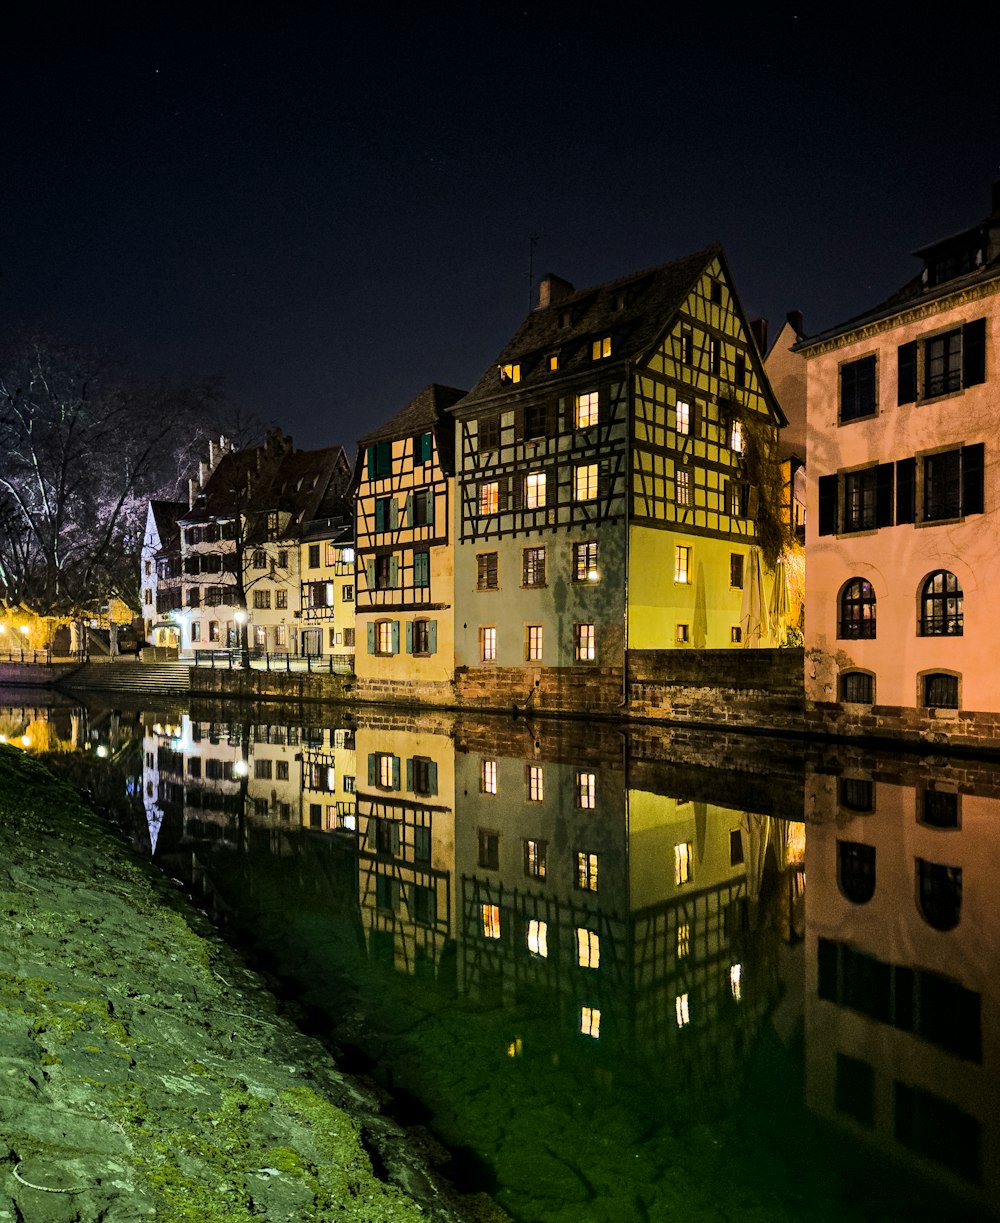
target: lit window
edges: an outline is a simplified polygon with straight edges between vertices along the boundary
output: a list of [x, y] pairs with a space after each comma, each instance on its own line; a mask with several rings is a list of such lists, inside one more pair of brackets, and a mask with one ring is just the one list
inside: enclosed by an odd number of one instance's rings
[[683, 363], [689, 365], [693, 364], [693, 331], [689, 328], [683, 328], [681, 333], [682, 347], [682, 359]]
[[522, 555], [523, 566], [522, 575], [522, 585], [527, 586], [545, 586], [546, 574], [546, 551], [544, 547], [524, 548]]
[[691, 852], [692, 848], [691, 843], [684, 842], [674, 845], [675, 863], [675, 885], [682, 885], [691, 881]]
[[691, 485], [690, 472], [686, 469], [681, 468], [675, 472], [675, 498], [678, 505], [691, 505]]
[[601, 1013], [599, 1009], [584, 1006], [581, 1007], [580, 1024], [580, 1030], [582, 1034], [590, 1036], [596, 1039], [599, 1038]]
[[526, 660], [541, 662], [543, 655], [543, 627], [539, 625], [528, 625], [526, 629]]
[[499, 511], [499, 481], [494, 481], [480, 483], [479, 490], [479, 515], [484, 516], [494, 514]]
[[559, 366], [559, 358], [558, 354], [550, 354], [548, 358], [548, 369], [553, 372], [558, 370]]
[[524, 853], [524, 872], [527, 877], [539, 879], [546, 879], [546, 857], [547, 843], [541, 840], [525, 839], [523, 843]]
[[529, 953], [543, 958], [547, 957], [547, 922], [539, 919], [529, 919], [526, 934], [526, 942]]
[[527, 800], [534, 802], [542, 802], [544, 798], [544, 777], [542, 765], [526, 765], [526, 774]]
[[598, 423], [598, 405], [599, 397], [597, 391], [591, 391], [577, 395], [575, 406], [575, 424], [577, 428], [586, 428]]
[[255, 609], [269, 609], [271, 605], [271, 594], [270, 590], [257, 590], [253, 592], [253, 605]]
[[599, 469], [597, 464], [577, 465], [574, 469], [574, 499], [578, 501], [592, 500], [598, 496], [598, 481]]
[[676, 404], [676, 430], [678, 434], [689, 435], [691, 431], [691, 414], [690, 403], [679, 399]]
[[288, 634], [287, 625], [281, 624], [276, 627], [275, 636], [275, 643], [277, 648], [287, 648], [288, 642]]
[[688, 923], [678, 923], [676, 935], [676, 950], [677, 958], [683, 958], [689, 955], [690, 951], [690, 927]]
[[740, 644], [742, 641], [742, 626], [731, 626], [731, 644]]
[[507, 363], [500, 366], [500, 377], [502, 382], [517, 383], [521, 380], [521, 368], [520, 363]]
[[689, 642], [689, 624], [685, 623], [677, 623], [675, 631], [675, 641], [679, 644], [685, 644]]
[[691, 546], [678, 544], [675, 547], [674, 570], [674, 582], [686, 584], [690, 583], [690, 568]]
[[576, 885], [579, 890], [598, 892], [598, 854], [584, 851], [577, 851], [577, 875]]
[[480, 656], [481, 661], [487, 662], [496, 661], [496, 633], [497, 631], [495, 626], [482, 626], [479, 630]]
[[730, 987], [733, 998], [737, 1001], [741, 1001], [741, 991], [742, 965], [738, 963], [731, 966], [729, 972], [729, 979]]
[[497, 794], [497, 764], [496, 760], [482, 760], [480, 770], [480, 789], [482, 793]]
[[578, 966], [588, 968], [598, 968], [600, 963], [600, 940], [597, 933], [579, 926], [576, 931], [577, 943]]
[[596, 773], [579, 771], [576, 774], [576, 806], [581, 809], [594, 809], [596, 805]]
[[719, 374], [720, 370], [721, 354], [721, 349], [719, 341], [714, 337], [709, 337], [709, 360], [710, 370], [712, 374]]
[[592, 360], [600, 360], [611, 356], [611, 336], [606, 336], [592, 341]]
[[524, 508], [532, 509], [544, 507], [546, 503], [546, 474], [542, 472], [532, 472], [525, 477], [524, 496]]
[[598, 546], [596, 540], [573, 544], [574, 581], [596, 583], [599, 579], [597, 564]]
[[484, 936], [489, 939], [500, 939], [500, 910], [498, 905], [483, 903], [481, 907], [483, 932]]
[[596, 629], [594, 624], [578, 624], [574, 625], [575, 643], [575, 661], [594, 661], [596, 657]]
[[398, 758], [390, 754], [383, 753], [376, 756], [376, 783], [380, 788], [391, 789], [398, 788], [399, 768]]
[[744, 440], [742, 422], [737, 419], [732, 422], [730, 434], [730, 448], [736, 453], [742, 454], [744, 450]]
[[374, 629], [374, 654], [388, 655], [397, 652], [398, 637], [393, 632], [396, 622], [387, 620], [375, 622]]
[[680, 1028], [690, 1024], [689, 999], [689, 995], [685, 993], [675, 998], [675, 1010], [677, 1026]]

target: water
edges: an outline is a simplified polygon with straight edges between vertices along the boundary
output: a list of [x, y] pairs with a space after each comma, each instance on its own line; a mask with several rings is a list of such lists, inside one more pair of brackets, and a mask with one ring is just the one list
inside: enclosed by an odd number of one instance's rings
[[624, 731], [577, 722], [485, 720], [340, 709], [307, 711], [308, 724], [288, 724], [285, 712], [205, 706], [119, 713], [77, 708], [0, 711], [0, 730], [29, 749], [76, 748], [54, 759], [131, 824], [132, 838], [194, 894], [295, 1005], [300, 1022], [329, 1042], [347, 1069], [370, 1076], [391, 1093], [398, 1116], [445, 1146], [446, 1171], [466, 1189], [483, 1188], [522, 1223], [651, 1220], [908, 1220], [989, 1213], [998, 1204], [997, 993], [1000, 768], [987, 762], [934, 760], [654, 727]]

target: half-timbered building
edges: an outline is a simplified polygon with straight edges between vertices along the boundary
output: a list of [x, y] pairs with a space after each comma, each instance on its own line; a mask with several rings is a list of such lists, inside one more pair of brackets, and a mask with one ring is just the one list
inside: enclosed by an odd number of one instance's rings
[[431, 384], [394, 417], [360, 441], [354, 483], [356, 551], [356, 676], [360, 695], [408, 696], [430, 702], [450, 699], [454, 662], [452, 507], [454, 479], [454, 424], [446, 410], [464, 395], [463, 391]]
[[720, 247], [713, 247], [678, 261], [582, 292], [555, 276], [542, 279], [537, 306], [469, 395], [456, 404], [456, 665], [465, 700], [494, 703], [501, 694], [514, 704], [543, 704], [553, 684], [564, 699], [621, 702], [626, 650], [770, 644], [744, 603], [761, 521], [781, 515], [757, 494], [762, 464], [772, 460], [777, 429], [783, 422]]

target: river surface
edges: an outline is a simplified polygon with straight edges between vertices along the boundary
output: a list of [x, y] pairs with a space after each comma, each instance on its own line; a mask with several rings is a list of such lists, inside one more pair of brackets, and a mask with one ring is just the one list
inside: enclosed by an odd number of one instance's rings
[[577, 721], [486, 719], [317, 706], [292, 723], [279, 707], [167, 706], [147, 710], [35, 704], [10, 691], [0, 696], [0, 730], [7, 740], [41, 753], [111, 809], [136, 845], [185, 886], [291, 1004], [300, 1023], [329, 1043], [346, 1070], [368, 1076], [390, 1093], [397, 1116], [440, 1146], [444, 1170], [466, 1190], [485, 1189], [519, 1223], [628, 1223], [632, 1220], [908, 1220], [995, 1218], [1000, 1201], [998, 995], [1000, 943], [1000, 765], [983, 760], [868, 753], [859, 748], [655, 727], [621, 729]]

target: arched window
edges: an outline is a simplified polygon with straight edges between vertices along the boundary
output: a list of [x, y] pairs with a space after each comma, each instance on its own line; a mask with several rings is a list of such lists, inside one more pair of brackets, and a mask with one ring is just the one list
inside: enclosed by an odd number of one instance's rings
[[876, 851], [874, 846], [861, 843], [837, 840], [838, 866], [838, 881], [842, 894], [854, 904], [864, 904], [871, 900], [875, 892], [876, 880]]
[[952, 674], [934, 672], [921, 675], [922, 686], [923, 706], [930, 708], [944, 708], [957, 709], [959, 705], [959, 676]]
[[874, 677], [872, 673], [860, 671], [848, 671], [840, 673], [840, 699], [847, 703], [872, 704], [874, 696]]
[[930, 574], [923, 584], [920, 596], [920, 635], [963, 635], [963, 593], [956, 576], [949, 571], [941, 570]]
[[962, 869], [917, 858], [917, 902], [922, 918], [933, 928], [940, 931], [950, 931], [958, 924], [961, 912], [962, 890]]
[[842, 639], [874, 639], [876, 635], [876, 596], [871, 583], [861, 578], [854, 578], [847, 582], [841, 592], [840, 599], [838, 637]]

